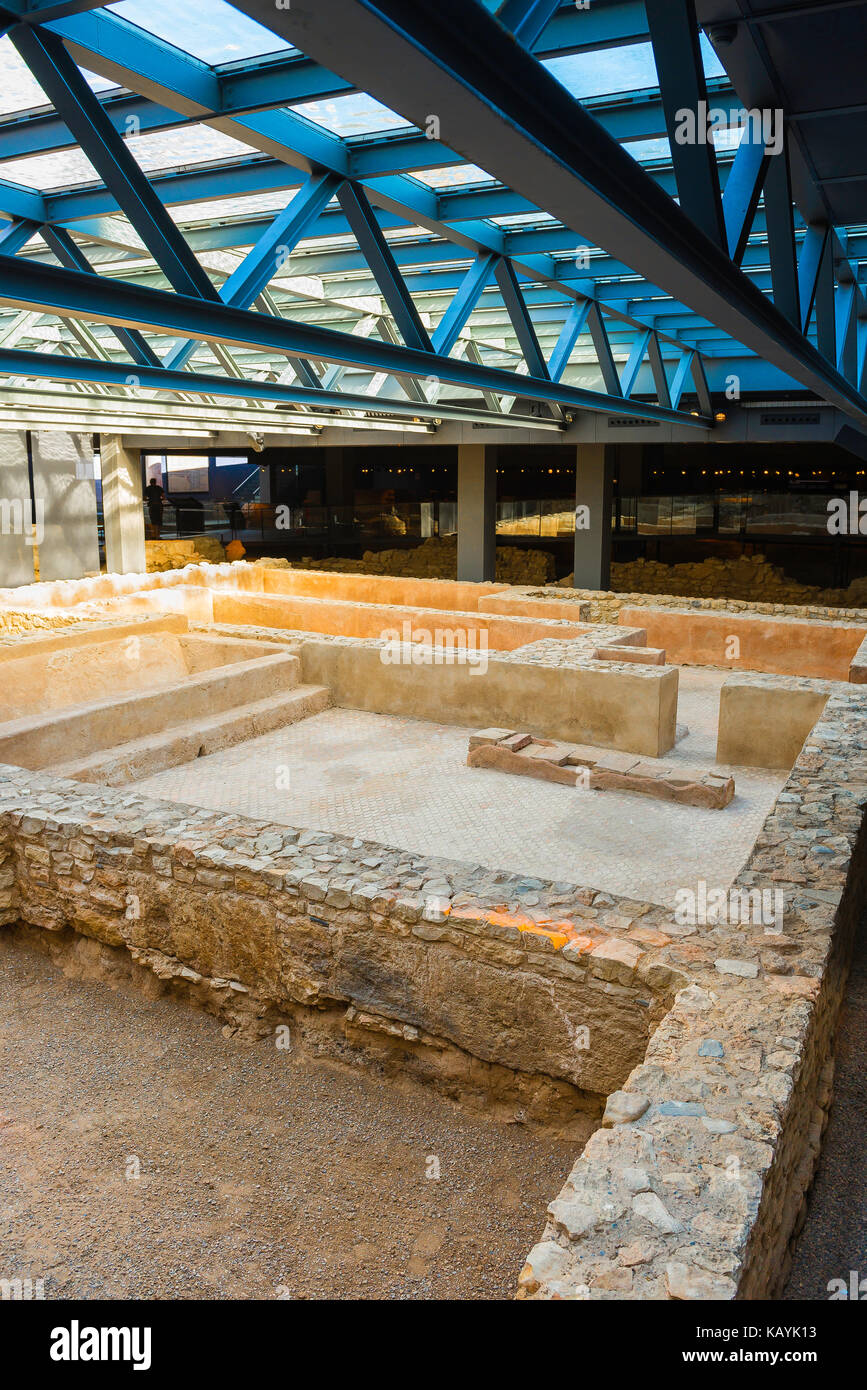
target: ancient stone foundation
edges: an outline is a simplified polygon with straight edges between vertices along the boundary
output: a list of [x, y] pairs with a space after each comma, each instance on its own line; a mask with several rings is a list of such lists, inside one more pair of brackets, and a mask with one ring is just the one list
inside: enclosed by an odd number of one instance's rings
[[[867, 880], [863, 819], [867, 795], [866, 612], [670, 598], [642, 604], [630, 596], [237, 564], [34, 586], [0, 595], [0, 753], [0, 923], [33, 934], [72, 967], [127, 975], [202, 1005], [230, 1032], [261, 1038], [287, 1026], [299, 1049], [421, 1079], [448, 1095], [567, 1130], [576, 1116], [601, 1118], [541, 1227], [520, 1279], [521, 1299], [694, 1299], [773, 1297], [780, 1289], [812, 1176], [830, 1097], [834, 1029]], [[695, 836], [727, 834], [752, 768], [781, 768], [752, 828], [746, 862], [712, 910], [614, 893], [584, 877], [579, 852], [570, 878], [537, 877], [322, 830], [259, 818], [141, 795], [134, 781], [335, 708], [481, 730], [470, 755], [502, 754], [501, 769], [460, 774], [508, 782], [529, 764], [577, 795], [625, 802], [616, 830], [630, 854], [642, 855], [642, 818], [681, 812], [664, 802], [689, 798]], [[702, 692], [718, 691], [717, 757], [694, 769], [678, 751], [680, 683], [695, 666]], [[456, 629], [485, 649], [484, 669], [448, 659]]]

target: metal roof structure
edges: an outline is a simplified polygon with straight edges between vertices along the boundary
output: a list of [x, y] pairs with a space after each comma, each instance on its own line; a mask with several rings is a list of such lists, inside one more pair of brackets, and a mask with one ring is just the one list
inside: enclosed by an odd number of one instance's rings
[[325, 426], [432, 431], [444, 419], [560, 430], [581, 410], [690, 425], [700, 434], [713, 426], [712, 392], [813, 394], [866, 430], [867, 305], [860, 284], [860, 259], [867, 254], [867, 171], [861, 159], [865, 118], [861, 92], [867, 0], [376, 0], [202, 0], [192, 11], [163, 0], [5, 0], [0, 9], [0, 380], [3, 428], [159, 429], [191, 434], [214, 426], [305, 435]]

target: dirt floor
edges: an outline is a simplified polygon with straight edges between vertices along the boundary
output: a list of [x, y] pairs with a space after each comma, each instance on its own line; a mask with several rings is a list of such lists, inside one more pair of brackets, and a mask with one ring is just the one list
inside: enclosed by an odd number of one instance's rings
[[547, 1202], [556, 1194], [582, 1145], [463, 1109], [413, 1082], [398, 1086], [346, 1065], [304, 1060], [265, 1041], [254, 1045], [223, 1037], [217, 1021], [185, 1004], [68, 976], [46, 955], [0, 931], [0, 1279], [44, 1279], [45, 1298], [218, 1299], [326, 1298], [405, 1299], [510, 1298], [526, 1252], [540, 1236]]

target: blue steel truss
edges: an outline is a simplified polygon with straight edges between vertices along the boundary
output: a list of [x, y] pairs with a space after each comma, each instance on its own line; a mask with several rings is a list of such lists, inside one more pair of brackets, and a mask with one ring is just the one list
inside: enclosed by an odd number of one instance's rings
[[[258, 56], [214, 64], [192, 54], [196, 23], [179, 7], [171, 41], [148, 30], [148, 7], [138, 4], [137, 23], [89, 0], [5, 0], [0, 25], [46, 103], [12, 111], [0, 121], [0, 164], [12, 163], [14, 176], [0, 179], [0, 387], [48, 379], [74, 393], [101, 391], [114, 405], [143, 388], [172, 400], [235, 399], [312, 418], [487, 419], [526, 425], [532, 402], [555, 428], [583, 409], [707, 428], [713, 419], [712, 393], [735, 379], [746, 392], [811, 393], [838, 406], [866, 429], [867, 302], [861, 288], [860, 258], [867, 255], [867, 217], [840, 225], [828, 189], [815, 179], [805, 115], [785, 110], [786, 75], [767, 63], [758, 86], [750, 44], [761, 54], [767, 23], [740, 0], [595, 0], [584, 10], [565, 0], [298, 0], [281, 9], [270, 0], [202, 0], [197, 10], [227, 24], [257, 20]], [[738, 145], [678, 138], [684, 112], [712, 108], [732, 121], [759, 97], [785, 117], [778, 151], [750, 124]], [[566, 87], [595, 69], [609, 78], [580, 100]], [[341, 129], [340, 102], [353, 104], [366, 130]], [[842, 9], [826, 0], [801, 0], [792, 16]], [[59, 163], [84, 155], [92, 171], [65, 178]], [[638, 59], [649, 80], [637, 86], [619, 75]]]

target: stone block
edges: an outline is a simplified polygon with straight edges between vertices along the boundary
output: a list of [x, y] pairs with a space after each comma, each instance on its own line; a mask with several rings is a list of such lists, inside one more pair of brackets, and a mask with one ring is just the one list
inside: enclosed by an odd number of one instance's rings
[[498, 743], [505, 739], [514, 738], [514, 731], [506, 729], [488, 728], [471, 735], [469, 739], [469, 750], [482, 746]]

